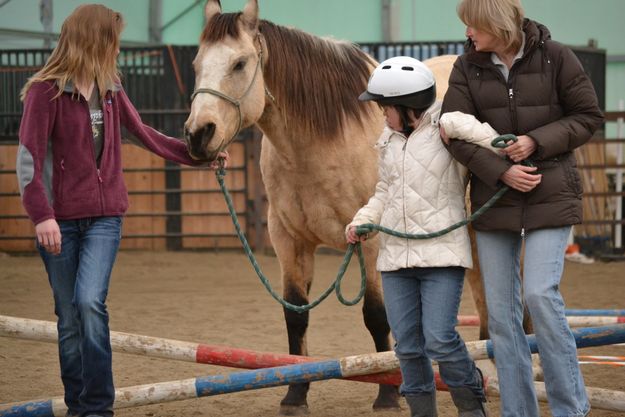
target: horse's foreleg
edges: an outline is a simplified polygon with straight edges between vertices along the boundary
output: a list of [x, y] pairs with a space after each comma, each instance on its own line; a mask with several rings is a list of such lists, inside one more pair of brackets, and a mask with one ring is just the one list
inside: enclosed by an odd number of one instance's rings
[[[288, 336], [289, 350], [289, 354], [307, 356], [308, 354], [306, 339], [306, 333], [309, 320], [309, 312], [298, 313], [284, 307], [284, 313]], [[300, 383], [298, 384], [290, 384], [286, 396], [281, 400], [280, 415], [299, 415], [308, 413], [307, 395], [310, 383]], [[304, 305], [308, 303], [308, 298], [298, 285], [288, 284], [287, 281], [293, 280], [292, 276], [284, 275], [283, 277], [285, 284], [283, 296], [285, 300], [294, 305]]]
[[[390, 330], [387, 320], [381, 285], [381, 277], [375, 266], [378, 249], [377, 244], [377, 239], [373, 239], [364, 245], [364, 253], [366, 261], [367, 280], [367, 284], [362, 311], [365, 325], [371, 334], [373, 338], [377, 353], [391, 350], [391, 345], [389, 336]], [[378, 396], [373, 405], [374, 410], [395, 409], [399, 408], [399, 394], [398, 387], [391, 385], [380, 385]]]
[[[274, 223], [270, 229], [272, 233], [272, 242], [281, 266], [283, 289], [283, 298], [288, 302], [294, 305], [304, 305], [308, 303], [308, 296], [313, 276], [314, 246], [292, 239], [281, 226]], [[295, 312], [285, 307], [284, 312], [288, 336], [289, 353], [296, 355], [308, 355], [306, 340], [306, 333], [308, 325], [309, 316], [308, 312], [301, 313]], [[308, 413], [307, 394], [310, 383], [290, 384], [287, 393], [280, 403], [280, 415], [299, 415]]]

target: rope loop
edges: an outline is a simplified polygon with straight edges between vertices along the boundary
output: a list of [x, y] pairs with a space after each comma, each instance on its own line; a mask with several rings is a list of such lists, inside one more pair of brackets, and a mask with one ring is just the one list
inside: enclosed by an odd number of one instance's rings
[[518, 141], [518, 139], [516, 135], [512, 134], [506, 134], [504, 135], [499, 136], [492, 140], [491, 145], [492, 146], [496, 148], [501, 148], [501, 149], [505, 148], [510, 145], [509, 141], [514, 143]]

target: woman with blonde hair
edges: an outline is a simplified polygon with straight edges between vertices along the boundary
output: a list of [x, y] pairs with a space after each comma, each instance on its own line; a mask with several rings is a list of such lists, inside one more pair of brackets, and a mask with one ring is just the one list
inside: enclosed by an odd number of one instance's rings
[[122, 174], [121, 147], [121, 126], [125, 127], [147, 149], [168, 160], [189, 165], [206, 165], [208, 161], [195, 161], [189, 157], [185, 146], [181, 141], [164, 135], [144, 124], [121, 86], [116, 62], [124, 23], [121, 14], [100, 5], [81, 5], [64, 21], [58, 43], [43, 68], [28, 80], [22, 91], [24, 107], [19, 136], [20, 141], [17, 160], [17, 172], [23, 204], [35, 227], [38, 248], [46, 269], [53, 293], [57, 322], [60, 365], [68, 416], [113, 416], [114, 393], [112, 362], [106, 302], [110, 276], [121, 238], [122, 217], [128, 206], [128, 197]]
[[[479, 259], [483, 277], [489, 314], [488, 327], [493, 344], [501, 395], [501, 417], [540, 417], [533, 380], [530, 350], [522, 326], [524, 301], [532, 319], [544, 372], [545, 383], [552, 415], [560, 417], [586, 416], [590, 408], [578, 362], [575, 341], [566, 320], [563, 300], [559, 290], [564, 264], [565, 249], [571, 226], [582, 222], [581, 183], [573, 151], [587, 142], [604, 120], [592, 85], [572, 50], [551, 39], [549, 30], [543, 25], [525, 17], [519, 0], [461, 0], [457, 9], [459, 17], [466, 26], [467, 44], [464, 53], [455, 62], [441, 113], [458, 111], [472, 115], [501, 134], [512, 133], [518, 138], [498, 154], [476, 144], [451, 138], [441, 128], [441, 134], [453, 156], [471, 171], [471, 204], [474, 211], [482, 207], [504, 183], [511, 188], [500, 200], [473, 223], [476, 233]], [[524, 249], [523, 280], [520, 273], [521, 251]], [[529, 159], [533, 164], [522, 164]]]

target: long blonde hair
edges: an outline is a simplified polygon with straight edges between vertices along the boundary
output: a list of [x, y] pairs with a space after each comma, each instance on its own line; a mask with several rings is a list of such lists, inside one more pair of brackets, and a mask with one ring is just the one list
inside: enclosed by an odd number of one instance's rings
[[120, 44], [120, 36], [124, 26], [124, 21], [121, 14], [99, 4], [86, 4], [77, 7], [65, 20], [62, 26], [59, 40], [43, 68], [33, 75], [27, 82], [20, 93], [22, 101], [33, 83], [44, 81], [55, 81], [59, 89], [56, 98], [60, 95], [69, 81], [73, 81], [75, 89], [76, 82], [87, 82], [94, 79], [98, 86], [101, 98], [104, 98], [106, 91], [113, 88], [120, 78], [117, 66], [117, 56]]
[[466, 25], [488, 33], [503, 41], [506, 52], [515, 52], [519, 50], [522, 44], [522, 26], [524, 18], [524, 12], [519, 0], [461, 0], [457, 7], [457, 13], [461, 21]]

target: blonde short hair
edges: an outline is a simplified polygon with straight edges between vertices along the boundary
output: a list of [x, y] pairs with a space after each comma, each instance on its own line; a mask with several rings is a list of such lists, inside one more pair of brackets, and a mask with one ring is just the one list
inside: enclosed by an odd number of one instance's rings
[[488, 33], [503, 41], [505, 46], [506, 51], [518, 51], [522, 43], [522, 26], [524, 18], [524, 12], [519, 0], [461, 0], [457, 7], [457, 12], [460, 19], [465, 25]]

